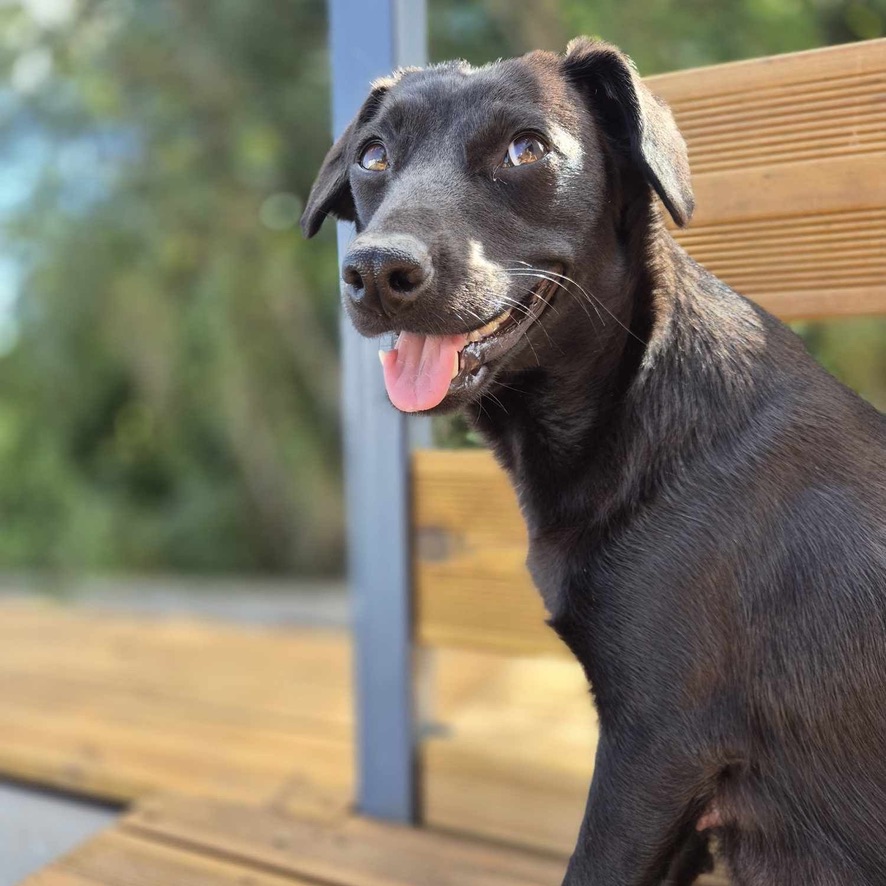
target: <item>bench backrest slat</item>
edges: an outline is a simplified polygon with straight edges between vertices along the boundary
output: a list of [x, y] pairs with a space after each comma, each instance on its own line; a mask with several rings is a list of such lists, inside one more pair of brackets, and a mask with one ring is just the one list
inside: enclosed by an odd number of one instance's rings
[[886, 312], [886, 39], [651, 77], [648, 85], [670, 103], [689, 146], [697, 210], [691, 226], [676, 236], [693, 256], [734, 288], [786, 319]]

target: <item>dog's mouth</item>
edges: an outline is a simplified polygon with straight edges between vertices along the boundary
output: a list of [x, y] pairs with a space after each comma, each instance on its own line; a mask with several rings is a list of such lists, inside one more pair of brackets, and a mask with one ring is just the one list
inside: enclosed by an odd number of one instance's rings
[[433, 336], [403, 331], [399, 334], [394, 349], [380, 352], [388, 396], [395, 407], [405, 412], [419, 412], [435, 408], [451, 393], [468, 390], [479, 385], [489, 370], [522, 341], [547, 307], [557, 284], [553, 277], [545, 277], [521, 299], [480, 327], [467, 333], [444, 336]]

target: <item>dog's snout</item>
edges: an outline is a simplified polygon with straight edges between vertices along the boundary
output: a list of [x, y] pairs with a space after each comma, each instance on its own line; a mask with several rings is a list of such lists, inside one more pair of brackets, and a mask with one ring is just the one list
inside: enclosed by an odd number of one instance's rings
[[413, 303], [429, 281], [433, 271], [430, 257], [426, 248], [415, 238], [403, 235], [380, 236], [367, 234], [357, 239], [348, 252], [343, 263], [342, 274], [347, 296], [353, 301], [373, 310], [392, 316]]

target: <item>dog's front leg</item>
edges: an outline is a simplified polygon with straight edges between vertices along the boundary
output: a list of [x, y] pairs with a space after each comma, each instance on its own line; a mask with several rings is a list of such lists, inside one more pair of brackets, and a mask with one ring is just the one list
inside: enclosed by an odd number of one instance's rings
[[577, 845], [563, 882], [564, 886], [658, 886], [666, 876], [672, 858], [694, 824], [693, 813], [704, 792], [700, 768], [686, 753], [685, 749], [636, 737], [603, 735], [598, 746], [595, 770]]

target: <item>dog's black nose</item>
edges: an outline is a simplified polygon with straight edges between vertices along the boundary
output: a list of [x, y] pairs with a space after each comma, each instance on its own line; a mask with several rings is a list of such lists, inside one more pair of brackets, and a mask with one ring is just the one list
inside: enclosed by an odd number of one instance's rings
[[353, 301], [391, 317], [415, 301], [428, 282], [432, 274], [432, 265], [427, 249], [415, 238], [405, 235], [382, 235], [364, 234], [356, 240], [345, 256], [342, 271], [346, 294]]

